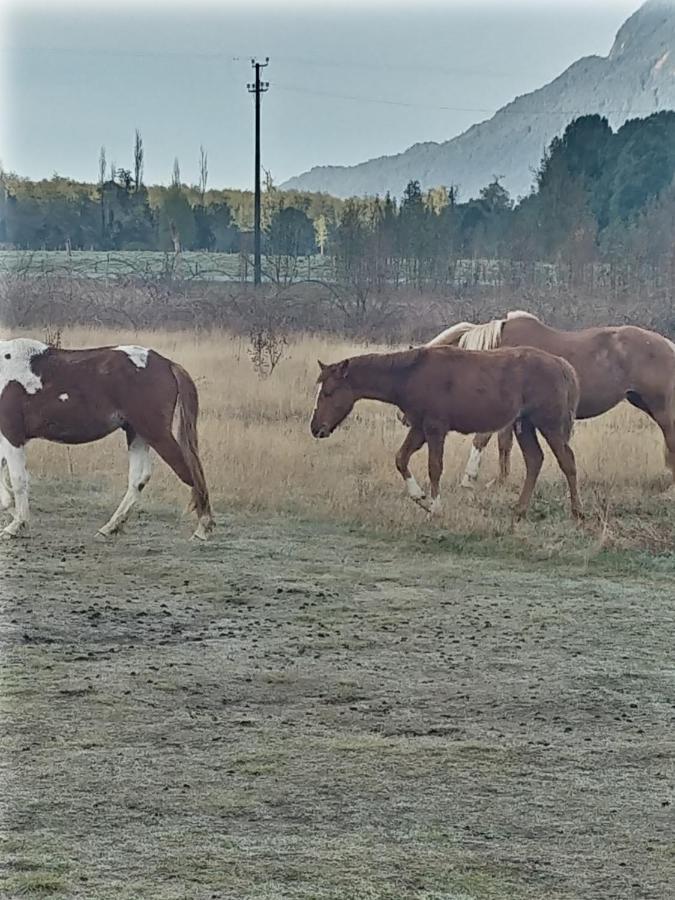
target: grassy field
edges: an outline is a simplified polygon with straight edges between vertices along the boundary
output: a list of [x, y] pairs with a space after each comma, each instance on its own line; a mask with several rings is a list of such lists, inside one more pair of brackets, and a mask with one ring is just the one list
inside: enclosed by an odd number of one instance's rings
[[391, 409], [366, 403], [329, 441], [314, 442], [308, 432], [317, 356], [329, 362], [357, 348], [311, 339], [297, 341], [268, 380], [255, 377], [245, 343], [224, 335], [69, 333], [65, 345], [147, 342], [184, 363], [197, 379], [203, 402], [202, 445], [220, 524], [209, 544], [190, 544], [191, 523], [180, 517], [187, 493], [159, 463], [141, 509], [120, 537], [103, 543], [93, 538], [124, 490], [126, 463], [121, 436], [78, 450], [37, 443], [30, 450], [34, 520], [31, 539], [2, 544], [0, 592], [0, 896], [92, 900], [567, 900], [673, 897], [675, 893], [673, 821], [673, 506], [657, 493], [665, 486], [660, 439], [645, 418], [628, 410], [577, 427], [575, 441], [588, 517], [582, 528], [570, 522], [561, 478], [549, 460], [529, 520], [512, 527], [510, 513], [522, 472], [516, 453], [512, 485], [468, 496], [456, 487], [469, 439], [448, 440], [444, 516], [431, 524], [405, 496], [392, 456], [404, 434]]
[[[365, 348], [311, 337], [292, 342], [271, 378], [257, 379], [252, 366], [247, 341], [221, 333], [146, 334], [69, 331], [62, 336], [66, 346], [145, 342], [183, 363], [196, 379], [202, 400], [201, 439], [206, 468], [217, 505], [226, 515], [229, 509], [293, 514], [406, 534], [419, 531], [473, 544], [482, 549], [587, 560], [604, 551], [631, 550], [671, 555], [675, 506], [658, 495], [667, 485], [660, 432], [649, 419], [626, 404], [600, 419], [577, 423], [574, 441], [588, 521], [580, 529], [569, 520], [564, 480], [548, 453], [529, 520], [513, 528], [510, 514], [524, 474], [519, 452], [513, 453], [514, 469], [510, 484], [504, 489], [485, 488], [496, 472], [495, 456], [485, 464], [481, 489], [472, 496], [457, 486], [470, 446], [470, 437], [449, 436], [442, 487], [446, 507], [440, 520], [429, 527], [421, 510], [408, 500], [392, 459], [405, 434], [392, 407], [363, 402], [331, 439], [319, 443], [311, 438], [308, 426], [314, 398], [318, 358], [330, 362]], [[30, 465], [36, 476], [96, 479], [112, 475], [121, 493], [125, 487], [126, 459], [123, 437], [120, 432], [100, 444], [68, 449], [52, 444], [35, 444], [30, 447]], [[185, 493], [165, 466], [159, 464], [147, 492], [167, 502], [180, 504]], [[412, 460], [418, 477], [424, 479], [427, 454], [423, 451]]]

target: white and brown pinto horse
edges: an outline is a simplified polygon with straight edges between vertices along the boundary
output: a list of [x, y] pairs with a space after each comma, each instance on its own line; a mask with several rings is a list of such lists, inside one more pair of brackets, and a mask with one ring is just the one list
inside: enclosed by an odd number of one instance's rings
[[[490, 353], [473, 352], [451, 347], [424, 347], [401, 352], [355, 356], [327, 366], [320, 363], [319, 387], [310, 425], [313, 436], [326, 439], [347, 416], [359, 399], [374, 399], [397, 406], [411, 428], [396, 457], [396, 466], [404, 480], [410, 497], [431, 514], [440, 507], [439, 484], [443, 467], [444, 441], [449, 430], [464, 433], [493, 431], [516, 425], [516, 436], [525, 458], [526, 478], [516, 508], [516, 516], [525, 514], [544, 457], [537, 436], [538, 430], [550, 446], [567, 480], [573, 516], [581, 517], [581, 507], [577, 490], [575, 458], [569, 444], [579, 393], [577, 377], [572, 366], [562, 359], [533, 348], [504, 349]], [[409, 469], [410, 457], [426, 443], [428, 447], [430, 498], [423, 492]]]
[[[28, 479], [25, 460], [25, 444], [35, 438], [69, 444], [94, 442], [121, 428], [126, 434], [129, 460], [128, 489], [116, 512], [98, 533], [107, 537], [121, 528], [151, 476], [151, 447], [192, 490], [192, 504], [199, 520], [194, 536], [204, 540], [214, 524], [205, 477], [198, 452], [197, 421], [199, 407], [196, 386], [184, 368], [150, 349], [128, 346], [75, 350], [57, 349], [35, 340], [20, 338], [0, 342], [0, 454], [9, 479], [1, 478], [0, 503], [6, 510], [14, 506], [13, 521], [1, 532], [4, 537], [15, 537], [25, 529], [29, 520]], [[172, 434], [173, 414], [177, 413], [177, 438]]]
[[[665, 444], [665, 461], [672, 474], [674, 484], [668, 492], [675, 494], [675, 344], [657, 333], [633, 326], [597, 327], [571, 332], [554, 329], [527, 312], [513, 311], [504, 318], [478, 325], [462, 322], [444, 331], [425, 346], [455, 346], [476, 350], [492, 350], [499, 347], [532, 346], [565, 359], [573, 366], [579, 379], [580, 395], [577, 418], [586, 419], [600, 415], [625, 400], [649, 415], [661, 429]], [[476, 434], [462, 482], [464, 487], [472, 487], [478, 475], [482, 453], [491, 438], [491, 433]], [[507, 477], [512, 440], [512, 429], [499, 432], [500, 478]]]

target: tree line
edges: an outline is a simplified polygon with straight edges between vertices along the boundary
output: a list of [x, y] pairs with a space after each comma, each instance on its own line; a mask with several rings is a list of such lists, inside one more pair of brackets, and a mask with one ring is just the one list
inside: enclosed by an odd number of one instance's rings
[[[469, 258], [544, 261], [582, 266], [590, 262], [620, 260], [658, 266], [675, 255], [675, 112], [661, 112], [644, 119], [632, 119], [613, 132], [606, 119], [598, 115], [578, 117], [547, 149], [535, 175], [531, 194], [514, 202], [496, 174], [475, 198], [464, 200], [452, 184], [423, 191], [415, 179], [406, 186], [400, 201], [390, 196], [339, 200], [325, 194], [279, 191], [267, 172], [263, 197], [264, 245], [266, 254], [293, 258], [318, 253], [332, 258], [337, 272], [348, 279], [367, 282], [370, 287], [399, 281], [421, 285], [446, 281], [456, 260]], [[76, 182], [59, 176], [36, 182], [8, 173], [0, 174], [0, 243], [24, 249], [197, 250], [249, 252], [253, 212], [251, 192], [209, 189], [207, 152], [200, 147], [198, 183], [184, 184], [176, 161], [169, 186], [145, 186], [143, 179], [144, 150], [141, 135], [136, 131], [132, 166], [125, 170], [108, 161], [102, 147], [97, 183]]]

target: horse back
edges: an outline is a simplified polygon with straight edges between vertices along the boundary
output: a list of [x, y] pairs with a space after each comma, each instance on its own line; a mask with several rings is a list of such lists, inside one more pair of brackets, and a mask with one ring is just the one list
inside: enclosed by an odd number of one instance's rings
[[[22, 443], [35, 437], [65, 443], [84, 443], [99, 439], [131, 422], [152, 422], [155, 418], [163, 424], [172, 419], [177, 397], [177, 385], [171, 369], [171, 362], [154, 351], [141, 348], [126, 348], [104, 347], [84, 350], [65, 350], [50, 348], [32, 360], [31, 366], [41, 385], [34, 393], [28, 394], [16, 384], [5, 389], [0, 406], [0, 429], [4, 432], [10, 419], [17, 438], [23, 437]], [[134, 350], [143, 351], [134, 355]]]

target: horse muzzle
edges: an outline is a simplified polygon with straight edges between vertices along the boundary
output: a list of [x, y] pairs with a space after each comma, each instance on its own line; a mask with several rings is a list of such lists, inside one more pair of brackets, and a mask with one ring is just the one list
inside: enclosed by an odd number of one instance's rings
[[331, 429], [327, 425], [323, 424], [316, 425], [312, 422], [311, 428], [311, 432], [314, 437], [320, 439], [329, 437], [331, 433]]

